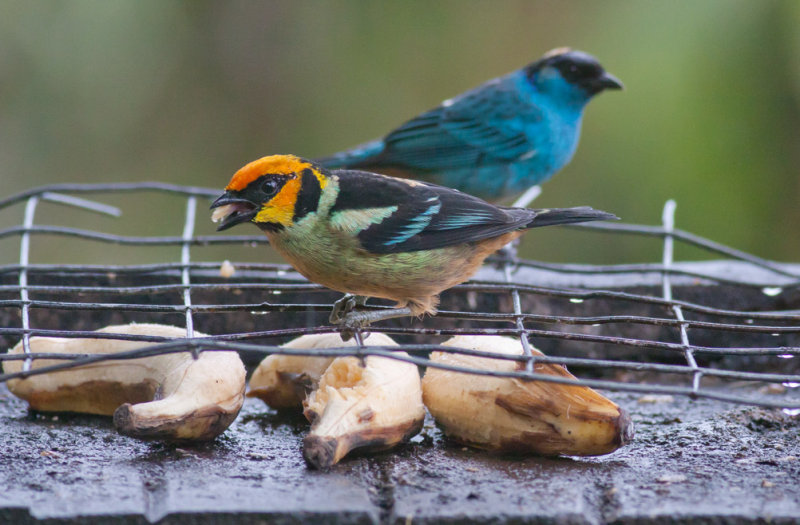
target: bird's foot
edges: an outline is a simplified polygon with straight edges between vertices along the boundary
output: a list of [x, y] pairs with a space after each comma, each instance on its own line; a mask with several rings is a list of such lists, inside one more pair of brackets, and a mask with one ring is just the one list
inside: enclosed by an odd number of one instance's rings
[[352, 338], [355, 333], [359, 332], [374, 322], [401, 317], [413, 316], [412, 310], [406, 306], [401, 308], [395, 308], [371, 311], [350, 311], [344, 315], [338, 323], [341, 328], [340, 334], [343, 341], [347, 341]]
[[330, 324], [340, 324], [346, 316], [350, 313], [358, 306], [364, 306], [368, 298], [365, 296], [360, 296], [348, 293], [334, 303], [329, 319]]

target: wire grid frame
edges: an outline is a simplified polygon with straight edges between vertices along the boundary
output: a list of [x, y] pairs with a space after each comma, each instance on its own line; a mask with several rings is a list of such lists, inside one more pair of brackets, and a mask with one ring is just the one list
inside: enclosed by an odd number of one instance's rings
[[[327, 290], [304, 280], [287, 265], [263, 263], [236, 263], [246, 277], [231, 281], [209, 278], [219, 272], [220, 262], [193, 262], [192, 248], [229, 244], [267, 245], [267, 239], [260, 235], [195, 235], [197, 207], [220, 194], [218, 190], [158, 183], [121, 183], [113, 184], [62, 184], [37, 188], [0, 200], [0, 210], [24, 202], [22, 224], [0, 230], [0, 238], [19, 238], [19, 264], [0, 265], [0, 293], [19, 296], [0, 300], [0, 313], [19, 312], [19, 326], [0, 326], [0, 338], [20, 338], [23, 354], [0, 354], [0, 361], [23, 360], [20, 372], [0, 374], [0, 381], [63, 370], [106, 360], [132, 359], [168, 353], [233, 350], [260, 358], [274, 353], [325, 356], [380, 356], [460, 372], [582, 385], [607, 390], [679, 395], [783, 409], [790, 414], [800, 413], [800, 374], [769, 371], [730, 369], [716, 362], [698, 363], [697, 355], [719, 358], [742, 357], [796, 359], [800, 354], [800, 346], [713, 346], [692, 344], [692, 331], [705, 330], [738, 334], [800, 335], [800, 310], [747, 311], [721, 308], [673, 298], [673, 279], [686, 276], [710, 285], [756, 288], [768, 296], [800, 286], [800, 272], [794, 267], [766, 260], [674, 228], [675, 202], [669, 200], [664, 207], [661, 226], [614, 223], [596, 223], [572, 226], [590, 231], [651, 236], [663, 239], [662, 263], [595, 266], [543, 263], [513, 259], [502, 262], [499, 281], [472, 281], [455, 287], [455, 292], [496, 295], [510, 299], [511, 311], [480, 309], [441, 310], [439, 314], [408, 326], [371, 326], [368, 331], [421, 338], [454, 335], [505, 335], [519, 338], [524, 352], [522, 356], [509, 356], [426, 343], [401, 344], [407, 355], [397, 355], [397, 347], [370, 346], [367, 333], [356, 332], [357, 347], [306, 350], [282, 348], [275, 341], [305, 334], [335, 332], [340, 329], [321, 321], [331, 309], [331, 302], [253, 302], [193, 303], [197, 294], [219, 294], [225, 291], [250, 292], [273, 298], [284, 293], [320, 294]], [[125, 236], [78, 228], [36, 224], [36, 208], [43, 200], [116, 217], [122, 215], [118, 208], [76, 196], [80, 194], [106, 195], [124, 193], [133, 200], [153, 191], [186, 202], [181, 235]], [[180, 246], [180, 261], [140, 265], [33, 264], [30, 259], [32, 237], [43, 234], [71, 237], [88, 242], [138, 246]], [[186, 338], [170, 339], [155, 336], [103, 333], [80, 329], [36, 328], [31, 321], [31, 310], [68, 312], [72, 320], [98, 312], [142, 313], [153, 323], [165, 316], [182, 315], [186, 329]], [[515, 275], [522, 267], [566, 274], [608, 275], [637, 272], [660, 275], [660, 294], [649, 295], [609, 289], [558, 287], [518, 282]], [[678, 267], [673, 259], [675, 239], [763, 270], [774, 277], [774, 287], [759, 281], [710, 274]], [[599, 298], [661, 308], [665, 315], [626, 315], [613, 312], [607, 315], [543, 314], [524, 309], [522, 296], [555, 297], [577, 304]], [[51, 354], [31, 352], [30, 338], [34, 336], [123, 339], [151, 343], [136, 350], [113, 354]], [[224, 332], [214, 336], [198, 336], [195, 329], [197, 315], [218, 316], [233, 313], [249, 315], [277, 312], [292, 316], [298, 326], [234, 332], [223, 322]], [[599, 357], [542, 356], [532, 352], [531, 337], [585, 344], [598, 343], [645, 353], [648, 360], [624, 360]], [[535, 363], [551, 363], [591, 370], [610, 370], [687, 378], [690, 384], [587, 377], [575, 380], [536, 373]], [[531, 322], [570, 327], [608, 325], [661, 327], [679, 331], [679, 342], [628, 336], [599, 335], [577, 331], [531, 328]], [[501, 372], [435, 363], [427, 357], [432, 350], [482, 357], [515, 360], [525, 364], [512, 372]], [[785, 396], [765, 396], [752, 389], [703, 387], [704, 378], [731, 382], [782, 385]], [[65, 282], [112, 274], [130, 275], [134, 284], [128, 285]], [[116, 298], [116, 302], [49, 300], [31, 297], [50, 294], [70, 297], [91, 294]], [[180, 301], [131, 302], [135, 294], [156, 298], [179, 294]], [[682, 363], [667, 363], [650, 353], [682, 354]], [[33, 369], [35, 359], [56, 359], [64, 362]], [[708, 316], [711, 320], [687, 320], [686, 312]], [[33, 277], [51, 279], [47, 284], [32, 284]], [[179, 274], [179, 283], [159, 278]], [[455, 326], [441, 324], [443, 320], [455, 322]], [[149, 282], [135, 282], [147, 275]], [[722, 322], [713, 317], [734, 320]]]

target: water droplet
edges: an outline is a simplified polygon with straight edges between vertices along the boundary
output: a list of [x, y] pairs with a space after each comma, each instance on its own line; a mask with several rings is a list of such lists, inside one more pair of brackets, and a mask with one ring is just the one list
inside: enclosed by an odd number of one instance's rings
[[777, 357], [784, 359], [791, 359], [796, 356], [789, 354], [781, 354]]
[[790, 416], [795, 416], [800, 415], [800, 408], [796, 408], [790, 409], [786, 408], [788, 409], [783, 409], [784, 413]]
[[602, 326], [598, 323], [594, 323], [596, 324], [593, 324], [590, 326], [594, 327], [598, 327]]
[[282, 293], [282, 291], [280, 290], [272, 290], [272, 292], [270, 292], [274, 295], [281, 295]]
[[788, 388], [795, 388], [800, 387], [800, 382], [783, 382], [782, 385]]
[[267, 315], [271, 312], [267, 311], [250, 311], [250, 314], [253, 315]]
[[579, 298], [570, 298], [570, 302], [572, 303], [579, 304], [584, 302], [584, 300]]
[[780, 294], [783, 290], [781, 287], [766, 287], [762, 289], [762, 293], [769, 296], [776, 296]]
[[754, 322], [754, 320], [752, 319], [746, 319], [745, 322], [745, 324], [753, 324]]
[[286, 275], [287, 272], [288, 271], [280, 269], [282, 270], [278, 270], [277, 273], [278, 276], [282, 276]]

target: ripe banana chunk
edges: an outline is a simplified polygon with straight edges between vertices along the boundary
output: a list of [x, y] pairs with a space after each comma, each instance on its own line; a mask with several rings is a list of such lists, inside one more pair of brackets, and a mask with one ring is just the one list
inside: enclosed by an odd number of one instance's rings
[[[42, 411], [66, 411], [113, 416], [114, 424], [120, 433], [143, 439], [194, 440], [210, 440], [222, 433], [236, 417], [243, 403], [245, 384], [245, 369], [236, 352], [201, 352], [196, 360], [188, 351], [136, 359], [108, 360], [77, 368], [8, 381], [9, 391], [29, 402], [31, 409]], [[30, 342], [31, 351], [37, 353], [89, 354], [114, 353], [150, 346], [154, 343], [108, 339], [39, 337], [31, 337]], [[153, 324], [130, 324], [104, 327], [96, 332], [173, 337], [186, 337], [184, 328]], [[23, 361], [6, 361], [4, 367], [6, 372], [19, 372]], [[65, 362], [61, 360], [37, 360], [32, 361], [32, 369]], [[23, 353], [21, 341], [9, 353]]]
[[[501, 453], [592, 456], [609, 453], [630, 442], [633, 436], [633, 426], [627, 412], [589, 387], [460, 373], [429, 367], [422, 381], [424, 403], [448, 437], [461, 443]], [[443, 344], [447, 346], [511, 355], [521, 355], [523, 351], [520, 340], [497, 336], [456, 336]], [[435, 351], [429, 358], [436, 363], [494, 371], [524, 370], [523, 365], [515, 361], [484, 358]], [[550, 364], [535, 364], [536, 373], [575, 379], [563, 366]], [[533, 354], [544, 355], [535, 350]]]
[[[303, 455], [310, 466], [322, 469], [331, 467], [352, 451], [373, 451], [389, 449], [417, 434], [423, 425], [424, 411], [419, 374], [415, 365], [381, 357], [368, 356], [363, 364], [357, 357], [326, 358], [276, 355], [266, 358], [253, 375], [249, 394], [260, 397], [276, 408], [288, 408], [302, 404], [306, 418], [311, 422], [311, 429], [303, 442]], [[354, 346], [355, 342], [344, 342], [338, 334], [305, 335], [284, 346], [292, 348], [326, 348]], [[397, 346], [393, 340], [382, 334], [374, 333], [366, 341], [367, 345]]]

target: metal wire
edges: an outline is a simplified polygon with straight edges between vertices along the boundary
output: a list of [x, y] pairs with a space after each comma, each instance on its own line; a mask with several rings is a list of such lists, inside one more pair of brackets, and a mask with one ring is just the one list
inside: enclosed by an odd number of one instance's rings
[[[26, 355], [30, 356], [30, 346], [28, 329], [30, 324], [29, 319], [29, 302], [27, 286], [28, 282], [26, 267], [29, 261], [30, 243], [30, 235], [29, 231], [32, 227], [36, 208], [39, 201], [39, 197], [31, 197], [27, 202], [23, 221], [25, 230], [21, 237], [19, 261], [21, 269], [19, 273], [19, 286], [21, 306], [21, 319], [22, 327], [24, 331], [22, 335], [23, 349]], [[23, 364], [23, 371], [29, 371], [31, 366], [31, 359], [27, 358]]]
[[[694, 372], [693, 377], [692, 390], [695, 395], [699, 389], [701, 374], [698, 370], [698, 367], [688, 338], [687, 325], [685, 321], [682, 309], [680, 305], [673, 305], [672, 309], [679, 323], [681, 343], [685, 346], [685, 355], [688, 365]], [[672, 234], [674, 230], [674, 220], [676, 205], [675, 200], [668, 200], [664, 207], [663, 211], [662, 220], [664, 228], [667, 233], [664, 238], [663, 261], [664, 266], [668, 268], [673, 264], [673, 256], [674, 240]], [[671, 278], [666, 272], [662, 277], [663, 281], [663, 296], [666, 301], [672, 301], [672, 293]]]
[[[66, 184], [37, 188], [0, 200], [0, 209], [25, 202], [22, 224], [0, 229], [0, 237], [20, 237], [19, 264], [0, 265], [0, 316], [15, 320], [0, 328], [0, 353], [20, 338], [23, 354], [0, 354], [0, 362], [23, 360], [21, 372], [0, 374], [0, 381], [61, 370], [105, 360], [129, 359], [173, 352], [234, 350], [257, 357], [273, 354], [384, 356], [421, 365], [473, 373], [582, 385], [611, 390], [680, 395], [792, 410], [800, 409], [798, 372], [785, 373], [774, 360], [767, 370], [755, 370], [753, 360], [800, 359], [800, 311], [776, 307], [766, 311], [750, 311], [674, 298], [675, 279], [691, 279], [700, 286], [749, 290], [769, 296], [800, 287], [799, 266], [772, 262], [674, 228], [675, 202], [666, 202], [660, 227], [628, 224], [591, 224], [582, 227], [586, 232], [635, 233], [664, 239], [661, 264], [583, 265], [504, 260], [494, 273], [489, 264], [479, 278], [454, 288], [453, 295], [466, 296], [471, 309], [444, 309], [435, 317], [407, 326], [394, 324], [372, 326], [369, 330], [412, 339], [400, 348], [410, 355], [400, 356], [391, 348], [370, 345], [367, 333], [356, 332], [357, 347], [320, 350], [289, 350], [278, 345], [288, 338], [310, 333], [337, 332], [337, 327], [319, 323], [330, 312], [329, 290], [308, 282], [286, 265], [265, 263], [238, 263], [236, 278], [224, 279], [219, 276], [220, 262], [192, 262], [192, 251], [210, 246], [267, 244], [264, 236], [195, 235], [196, 204], [217, 195], [218, 190], [153, 183], [85, 185]], [[115, 207], [71, 195], [125, 193], [132, 201], [148, 192], [163, 193], [185, 201], [186, 211], [181, 235], [125, 236], [65, 226], [37, 225], [34, 220], [37, 203], [43, 200], [118, 217]], [[143, 246], [180, 246], [180, 262], [138, 264], [34, 264], [30, 259], [32, 241], [41, 234], [75, 238], [77, 242]], [[184, 318], [186, 339], [95, 332], [89, 329], [32, 326], [38, 312], [58, 316], [60, 312], [88, 322], [93, 315], [128, 313], [166, 324], [178, 314]], [[31, 353], [30, 338], [34, 336], [121, 339], [149, 344], [125, 353], [96, 355]], [[529, 282], [527, 274], [559, 276], [659, 276], [661, 294], [557, 285], [547, 281]], [[758, 277], [706, 271], [701, 266], [674, 262], [674, 240], [740, 261], [761, 272]], [[443, 337], [457, 334], [502, 335], [519, 338], [524, 353], [519, 356], [503, 356], [432, 344]], [[503, 373], [441, 365], [426, 358], [431, 351], [516, 360], [525, 365], [520, 371]], [[279, 328], [236, 332], [224, 322], [228, 315], [280, 314], [287, 323]], [[571, 349], [600, 348], [592, 354], [538, 356], [532, 352], [532, 340], [572, 344]], [[538, 363], [562, 364], [582, 370], [580, 382], [534, 372]], [[212, 337], [196, 337], [197, 315], [208, 323], [210, 315], [225, 328]], [[609, 314], [576, 315], [577, 306], [590, 300], [610, 304]], [[785, 385], [785, 395], [762, 395], [756, 388], [741, 388], [740, 382]], [[563, 305], [558, 313], [525, 310], [530, 301], [556, 301]], [[697, 334], [732, 335], [734, 344], [697, 344]], [[298, 296], [304, 300], [229, 302], [237, 294], [273, 299]], [[57, 364], [32, 368], [35, 359], [60, 360]], [[614, 335], [592, 333], [596, 327], [607, 327]], [[124, 279], [121, 285], [107, 279], [109, 273]], [[762, 343], [776, 337], [785, 344], [773, 345]], [[761, 344], [741, 344], [749, 336]], [[666, 338], [677, 331], [677, 343]], [[717, 381], [704, 387], [705, 378]], [[212, 301], [195, 300], [198, 294]]]
[[183, 243], [181, 253], [181, 262], [182, 268], [181, 275], [183, 291], [183, 298], [185, 311], [186, 337], [190, 339], [194, 337], [194, 324], [192, 314], [191, 287], [190, 272], [189, 266], [190, 262], [190, 252], [191, 240], [194, 232], [196, 209], [196, 196], [190, 196], [187, 200], [186, 216], [183, 234]]

